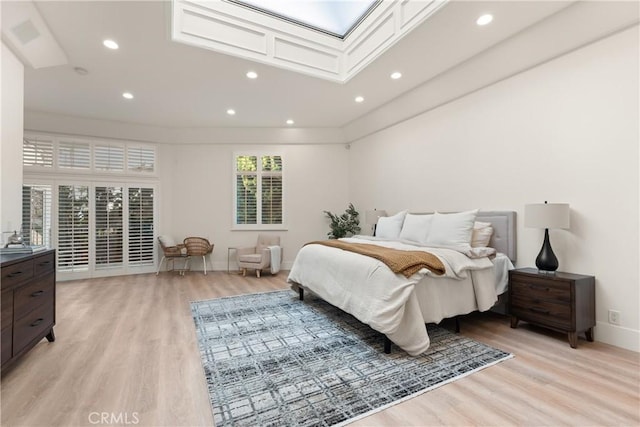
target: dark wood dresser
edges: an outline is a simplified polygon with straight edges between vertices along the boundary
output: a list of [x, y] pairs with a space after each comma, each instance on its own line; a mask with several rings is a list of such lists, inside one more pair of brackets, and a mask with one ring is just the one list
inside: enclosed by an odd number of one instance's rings
[[55, 250], [48, 250], [32, 254], [6, 254], [0, 255], [1, 319], [0, 327], [1, 331], [1, 367], [3, 371], [34, 346], [45, 336], [50, 343], [55, 340], [53, 328], [55, 324], [55, 296], [56, 292], [55, 267]]
[[588, 341], [593, 341], [593, 328], [596, 324], [595, 315], [595, 276], [590, 276], [560, 272], [550, 273], [541, 273], [535, 268], [522, 268], [509, 271], [509, 309], [511, 316], [511, 327], [516, 329], [519, 319], [558, 331], [567, 333], [569, 342], [572, 348], [577, 348], [577, 333], [584, 332]]

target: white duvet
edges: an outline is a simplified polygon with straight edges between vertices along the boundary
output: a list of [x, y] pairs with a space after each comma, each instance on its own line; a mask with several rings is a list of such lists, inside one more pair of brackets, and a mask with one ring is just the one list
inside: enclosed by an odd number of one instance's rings
[[[300, 284], [331, 304], [351, 314], [374, 329], [384, 334], [392, 341], [411, 355], [416, 355], [426, 351], [430, 344], [420, 306], [414, 291], [415, 286], [425, 275], [436, 276], [425, 268], [408, 278], [394, 273], [383, 263], [373, 258], [327, 246], [312, 244], [304, 247], [299, 251], [287, 281]], [[422, 250], [433, 253], [443, 262], [446, 270], [443, 276], [450, 279], [467, 279], [473, 270], [493, 271], [493, 263], [487, 258], [472, 259], [455, 250], [443, 248], [432, 248], [411, 245], [396, 241], [385, 241], [355, 237], [341, 240], [349, 242], [373, 244], [403, 250]], [[495, 300], [487, 307], [481, 308], [487, 310]]]

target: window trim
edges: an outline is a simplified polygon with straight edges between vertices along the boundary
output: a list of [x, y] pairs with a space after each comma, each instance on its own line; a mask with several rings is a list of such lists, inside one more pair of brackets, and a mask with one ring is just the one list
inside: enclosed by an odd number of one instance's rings
[[[280, 151], [259, 151], [249, 150], [247, 151], [233, 151], [231, 162], [232, 186], [231, 202], [232, 204], [231, 231], [288, 231], [286, 211], [286, 193], [287, 169], [285, 157]], [[260, 170], [256, 171], [258, 181], [257, 190], [257, 203], [256, 208], [258, 224], [236, 224], [237, 214], [237, 179], [238, 172], [236, 169], [238, 156], [256, 156]], [[283, 169], [281, 174], [282, 178], [282, 224], [262, 224], [260, 215], [262, 204], [262, 176], [270, 174], [272, 172], [265, 172], [261, 170], [261, 165], [260, 158], [266, 156], [279, 156], [282, 160]]]

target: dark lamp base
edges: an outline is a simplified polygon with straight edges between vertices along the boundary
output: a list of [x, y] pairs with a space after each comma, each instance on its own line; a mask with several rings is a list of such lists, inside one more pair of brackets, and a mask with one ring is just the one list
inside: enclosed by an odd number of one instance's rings
[[542, 272], [547, 273], [553, 273], [557, 270], [559, 265], [558, 260], [553, 251], [550, 244], [549, 238], [549, 234], [548, 229], [545, 229], [545, 235], [543, 245], [536, 259], [536, 265], [538, 269]]

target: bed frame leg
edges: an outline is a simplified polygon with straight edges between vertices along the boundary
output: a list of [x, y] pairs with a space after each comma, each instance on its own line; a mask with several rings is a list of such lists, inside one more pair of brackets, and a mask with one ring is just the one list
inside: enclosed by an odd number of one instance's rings
[[304, 300], [304, 289], [300, 286], [298, 287], [299, 295], [299, 300], [302, 301]]
[[390, 339], [386, 336], [385, 335], [384, 342], [384, 353], [386, 354], [390, 354], [391, 352], [391, 343]]
[[456, 316], [455, 319], [455, 333], [460, 333], [460, 327], [459, 316]]

